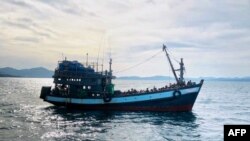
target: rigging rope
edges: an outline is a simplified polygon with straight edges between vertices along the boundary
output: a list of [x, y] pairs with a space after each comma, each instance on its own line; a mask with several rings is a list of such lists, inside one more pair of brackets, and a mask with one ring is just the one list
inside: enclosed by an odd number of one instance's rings
[[167, 49], [170, 57], [179, 64], [181, 62], [177, 60], [171, 52]]
[[[126, 71], [132, 69], [141, 65], [149, 61], [155, 57], [162, 52], [161, 49], [160, 51], [148, 58], [136, 64], [121, 70], [115, 72], [113, 73], [118, 73]], [[181, 62], [179, 61], [175, 58], [175, 56], [174, 58], [172, 54], [168, 49], [169, 55], [170, 57], [179, 64]]]
[[136, 64], [126, 68], [119, 71], [113, 73], [118, 73], [126, 71], [139, 66], [140, 65], [141, 65], [146, 62], [152, 59], [158, 55], [158, 54], [162, 52], [161, 50], [159, 51], [155, 54], [148, 58]]
[[[179, 62], [174, 56], [168, 49], [169, 48], [167, 48], [170, 58], [171, 58], [176, 62], [179, 64], [180, 64], [180, 60]], [[184, 72], [186, 75], [186, 71], [184, 67]]]

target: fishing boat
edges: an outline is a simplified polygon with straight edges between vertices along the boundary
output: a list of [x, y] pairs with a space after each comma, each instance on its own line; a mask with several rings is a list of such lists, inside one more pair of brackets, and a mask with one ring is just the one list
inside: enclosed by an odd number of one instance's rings
[[[119, 90], [115, 90], [112, 81], [115, 78], [112, 73], [112, 58], [109, 62], [109, 70], [101, 71], [99, 72], [86, 63], [85, 65], [76, 61], [70, 61], [66, 59], [58, 62], [58, 66], [55, 70], [53, 77], [54, 81], [54, 87], [48, 86], [43, 86], [41, 90], [40, 98], [47, 102], [48, 102], [57, 106], [63, 106], [68, 108], [88, 110], [105, 110], [140, 111], [191, 111], [203, 84], [203, 79], [198, 83], [188, 81], [186, 84], [184, 77], [184, 65], [182, 57], [179, 64], [180, 66], [179, 70], [174, 68], [168, 52], [167, 47], [163, 44], [163, 52], [165, 53], [175, 79], [176, 83], [171, 85], [167, 85], [161, 88], [156, 88], [141, 90], [132, 89], [125, 92]], [[179, 77], [177, 77], [177, 70], [179, 73]]]

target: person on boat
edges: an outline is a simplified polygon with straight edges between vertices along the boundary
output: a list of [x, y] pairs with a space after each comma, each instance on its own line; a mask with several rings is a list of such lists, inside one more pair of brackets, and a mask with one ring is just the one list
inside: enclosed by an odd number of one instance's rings
[[156, 92], [157, 90], [155, 86], [153, 88], [153, 92]]

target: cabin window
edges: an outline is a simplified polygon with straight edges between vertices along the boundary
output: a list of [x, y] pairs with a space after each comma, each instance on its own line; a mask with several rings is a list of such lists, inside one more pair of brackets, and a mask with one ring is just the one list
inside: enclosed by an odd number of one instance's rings
[[59, 81], [61, 81], [61, 78], [58, 78]]
[[101, 79], [98, 79], [97, 82], [100, 86], [101, 83]]
[[85, 85], [84, 87], [83, 85], [83, 89], [86, 89]]
[[91, 86], [88, 86], [88, 89], [91, 89]]
[[98, 98], [100, 95], [101, 94], [97, 94]]
[[92, 94], [93, 98], [95, 95], [96, 94]]

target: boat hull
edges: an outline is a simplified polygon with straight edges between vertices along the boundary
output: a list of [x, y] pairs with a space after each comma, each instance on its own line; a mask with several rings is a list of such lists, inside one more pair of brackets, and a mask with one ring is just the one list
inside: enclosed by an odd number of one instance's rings
[[47, 101], [50, 103], [59, 106], [64, 106], [68, 108], [76, 109], [89, 110], [109, 110], [128, 111], [191, 111], [195, 101], [197, 94], [193, 93], [193, 94], [182, 96], [180, 98], [174, 99], [169, 98], [169, 99], [158, 100], [142, 102], [138, 102], [126, 104], [92, 104], [94, 105], [87, 104], [83, 104], [67, 103], [52, 101]]
[[47, 96], [44, 100], [55, 105], [60, 106], [64, 106], [68, 108], [76, 109], [91, 110], [107, 110], [130, 111], [191, 111], [198, 95], [201, 87], [201, 85], [197, 85], [196, 87], [183, 88], [179, 90], [182, 94], [177, 96], [173, 94], [178, 90], [172, 90], [165, 92], [161, 92], [150, 94], [146, 94], [134, 96], [133, 95], [129, 96], [120, 97], [114, 98], [109, 102], [104, 102], [102, 98], [96, 99], [98, 98], [92, 99], [67, 98], [52, 96]]

